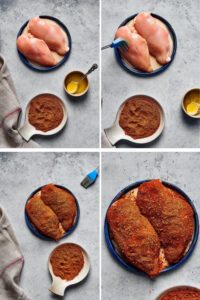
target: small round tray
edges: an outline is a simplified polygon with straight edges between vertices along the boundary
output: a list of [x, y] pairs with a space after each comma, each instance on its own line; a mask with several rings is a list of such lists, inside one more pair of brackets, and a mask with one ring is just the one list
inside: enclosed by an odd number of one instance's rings
[[[172, 49], [171, 58], [170, 62], [153, 71], [154, 72], [144, 72], [137, 69], [134, 69], [131, 65], [126, 63], [126, 62], [121, 56], [120, 52], [117, 47], [114, 49], [116, 58], [120, 65], [125, 69], [135, 75], [137, 75], [143, 77], [147, 77], [155, 75], [160, 73], [170, 66], [170, 65], [174, 59], [176, 53], [177, 45], [177, 40], [176, 35], [172, 27], [168, 22], [167, 20], [166, 20], [162, 17], [158, 15], [151, 13], [152, 16], [160, 21], [166, 26], [172, 40], [173, 46], [172, 44]], [[119, 27], [124, 26], [132, 20], [138, 15], [138, 13], [129, 17], [122, 22]]]
[[[125, 194], [131, 190], [135, 188], [138, 188], [143, 182], [147, 182], [153, 179], [149, 179], [147, 180], [139, 181], [131, 184], [127, 186], [118, 193], [111, 202], [106, 213], [105, 221], [104, 226], [104, 232], [107, 245], [110, 251], [117, 261], [122, 264], [125, 268], [135, 273], [140, 274], [146, 275], [146, 273], [140, 270], [132, 265], [125, 262], [119, 255], [115, 250], [114, 246], [110, 238], [109, 230], [109, 226], [107, 222], [107, 214], [110, 207], [113, 203], [119, 199]], [[192, 239], [190, 246], [188, 250], [182, 259], [177, 263], [168, 267], [163, 270], [162, 270], [160, 274], [165, 273], [174, 269], [175, 269], [180, 266], [189, 258], [193, 251], [197, 242], [199, 231], [199, 222], [197, 212], [194, 205], [189, 197], [178, 187], [177, 186], [167, 182], [163, 181], [162, 180], [163, 185], [171, 189], [176, 191], [180, 194], [182, 195], [192, 208], [194, 212], [194, 231]]]
[[[25, 217], [26, 223], [28, 227], [31, 231], [34, 234], [38, 237], [47, 240], [53, 240], [52, 238], [45, 235], [41, 233], [37, 230], [35, 226], [33, 226], [31, 221], [30, 221], [27, 213], [26, 212], [26, 205], [30, 198], [31, 198], [38, 192], [42, 189], [42, 187], [46, 186], [47, 185], [43, 185], [38, 188], [31, 193], [28, 198], [25, 205], [25, 211], [24, 209], [25, 215]], [[61, 238], [63, 238], [67, 236], [74, 231], [78, 223], [80, 215], [80, 209], [79, 204], [77, 199], [71, 191], [65, 187], [60, 185], [54, 184], [57, 187], [65, 190], [70, 193], [74, 197], [76, 204], [77, 208], [77, 212], [76, 216], [75, 221], [72, 228], [65, 233]]]
[[[43, 15], [38, 17], [41, 17], [39, 18], [47, 19], [51, 20], [58, 24], [62, 29], [66, 33], [68, 41], [69, 50], [63, 58], [58, 64], [54, 66], [48, 67], [37, 66], [37, 64], [33, 63], [31, 63], [17, 48], [18, 54], [21, 60], [25, 65], [34, 70], [43, 71], [43, 72], [53, 70], [60, 67], [68, 58], [71, 52], [72, 46], [72, 42], [70, 33], [68, 29], [61, 21], [54, 17], [50, 16]], [[17, 35], [17, 38], [22, 34], [27, 25], [29, 21], [28, 19], [22, 26], [19, 31]]]

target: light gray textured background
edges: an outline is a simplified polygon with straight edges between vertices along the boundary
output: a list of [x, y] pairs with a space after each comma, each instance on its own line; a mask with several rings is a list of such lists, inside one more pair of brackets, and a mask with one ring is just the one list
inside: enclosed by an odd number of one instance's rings
[[[49, 255], [54, 248], [59, 244], [66, 242], [74, 242], [80, 244], [88, 252], [91, 262], [91, 270], [88, 277], [83, 283], [67, 289], [63, 299], [74, 300], [85, 300], [98, 299], [99, 291], [99, 205], [99, 180], [92, 186], [86, 190], [79, 184], [88, 172], [93, 170], [99, 163], [98, 153], [0, 153], [0, 192], [1, 196], [0, 203], [3, 206], [15, 232], [18, 241], [25, 258], [25, 264], [22, 272], [21, 285], [29, 297], [34, 300], [39, 300], [62, 299], [52, 294], [48, 289], [51, 284], [51, 280], [47, 265]], [[26, 201], [31, 192], [40, 186], [52, 182], [65, 186], [71, 190], [78, 199], [80, 207], [80, 217], [79, 222], [75, 230], [69, 236], [62, 239], [58, 242], [43, 240], [33, 235], [26, 225], [24, 215], [24, 210]]]
[[[129, 97], [133, 95], [142, 94], [150, 95], [159, 101], [165, 112], [166, 120], [164, 132], [161, 137], [145, 147], [178, 148], [186, 147], [191, 148], [200, 147], [200, 120], [194, 120], [184, 115], [181, 106], [181, 102], [185, 92], [192, 88], [198, 88], [200, 80], [200, 38], [199, 24], [200, 0], [176, 0], [178, 1], [170, 0], [129, 0], [125, 1], [121, 0], [102, 0], [102, 45], [106, 45], [112, 41], [116, 30], [122, 21], [128, 17], [138, 12], [145, 11], [149, 11], [157, 14], [165, 18], [172, 26], [177, 36], [178, 43], [178, 47], [175, 59], [169, 68], [157, 76], [146, 78], [137, 77], [125, 71], [117, 62], [112, 49], [107, 49], [102, 52], [102, 95], [103, 99], [102, 120], [102, 129], [110, 127], [113, 123], [120, 104]], [[118, 143], [118, 147], [142, 147], [133, 144], [129, 144], [123, 141]]]
[[[200, 153], [103, 153], [102, 158], [102, 225], [104, 222], [105, 214], [111, 201], [118, 192], [126, 186], [137, 181], [152, 178], [160, 178], [176, 185], [182, 189], [192, 200], [199, 214], [200, 211], [199, 184]], [[152, 280], [145, 276], [135, 274], [128, 271], [117, 262], [110, 253], [105, 242], [103, 230], [103, 224], [101, 229], [102, 235], [102, 299], [106, 300], [110, 300], [114, 299], [119, 300], [154, 300], [163, 291], [168, 288], [178, 285], [191, 285], [200, 288], [200, 273], [199, 250], [199, 240], [191, 257], [180, 267], [173, 271], [163, 274]]]
[[[35, 95], [46, 92], [53, 93], [60, 97], [65, 103], [68, 113], [69, 118], [66, 126], [62, 132], [55, 136], [48, 137], [33, 137], [42, 147], [71, 148], [95, 148], [99, 146], [99, 70], [95, 70], [93, 74], [89, 75], [90, 87], [87, 95], [82, 98], [77, 99], [71, 98], [66, 94], [63, 88], [63, 82], [65, 75], [73, 70], [79, 70], [86, 72], [94, 62], [98, 64], [99, 58], [99, 10], [98, 1], [94, 0], [80, 1], [82, 0], [35, 0], [0, 0], [0, 51], [5, 57], [13, 78], [16, 88], [20, 104], [23, 109], [22, 124], [24, 120], [26, 105]], [[72, 38], [72, 51], [68, 60], [59, 68], [53, 71], [43, 73], [31, 70], [22, 63], [18, 56], [16, 48], [16, 36], [21, 26], [30, 18], [37, 15], [48, 15], [53, 16], [59, 19], [68, 27]]]

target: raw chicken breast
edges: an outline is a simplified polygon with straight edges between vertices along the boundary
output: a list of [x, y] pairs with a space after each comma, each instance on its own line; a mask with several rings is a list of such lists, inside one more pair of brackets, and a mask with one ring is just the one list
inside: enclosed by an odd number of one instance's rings
[[143, 12], [139, 14], [138, 14], [136, 18], [135, 19], [135, 23], [134, 25], [136, 30], [147, 42], [149, 49], [150, 53], [154, 56], [159, 63], [163, 65], [167, 63], [171, 60], [170, 55], [170, 48], [169, 35], [168, 31], [164, 28], [157, 22], [155, 18], [154, 18], [148, 13]]
[[46, 66], [53, 66], [57, 64], [57, 62], [47, 45], [44, 41], [34, 37], [30, 34], [27, 35], [23, 34], [18, 37], [17, 42], [17, 47], [22, 54], [27, 58], [41, 65]]
[[52, 22], [49, 22], [44, 19], [42, 19], [39, 17], [35, 17], [30, 20], [28, 24], [28, 29], [30, 33], [34, 35], [34, 36], [43, 40], [44, 40], [50, 49], [55, 51], [59, 54], [61, 55], [65, 55], [69, 50], [67, 46], [66, 36], [58, 25]]
[[138, 69], [139, 69], [146, 72], [152, 72], [153, 70], [151, 65], [149, 52], [148, 47], [146, 41], [142, 37], [127, 26], [123, 26], [118, 29], [116, 33], [115, 38], [123, 38], [127, 40], [129, 44], [128, 50], [121, 52], [123, 57], [134, 66]]

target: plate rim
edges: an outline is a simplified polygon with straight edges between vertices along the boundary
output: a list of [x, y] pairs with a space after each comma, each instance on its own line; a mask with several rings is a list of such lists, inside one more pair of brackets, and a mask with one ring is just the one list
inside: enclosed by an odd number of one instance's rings
[[[124, 63], [117, 48], [115, 49], [114, 47], [115, 56], [119, 64], [126, 70], [135, 75], [142, 77], [150, 77], [158, 74], [162, 72], [167, 68], [170, 66], [173, 61], [174, 60], [177, 48], [177, 38], [174, 30], [170, 23], [164, 18], [159, 15], [152, 13], [151, 12], [152, 17], [156, 18], [163, 22], [167, 27], [172, 35], [173, 43], [173, 50], [171, 56], [171, 61], [164, 65], [160, 68], [152, 72], [139, 72], [133, 69], [132, 69]], [[135, 18], [139, 13], [137, 13], [128, 17], [120, 24], [118, 28], [125, 25], [131, 20]]]
[[[109, 205], [106, 212], [104, 224], [104, 234], [106, 242], [107, 245], [109, 250], [116, 260], [124, 266], [125, 268], [134, 273], [148, 276], [145, 272], [125, 262], [117, 253], [114, 248], [109, 235], [108, 229], [107, 214], [110, 207], [114, 202], [118, 200], [121, 196], [134, 188], [136, 188], [141, 184], [152, 180], [154, 179], [145, 179], [147, 180], [143, 180], [137, 181], [128, 185], [121, 190], [116, 195], [112, 200]], [[164, 180], [161, 180], [162, 183], [169, 188], [173, 189], [173, 190], [177, 191], [183, 196], [184, 196], [187, 201], [192, 208], [194, 213], [194, 232], [191, 244], [187, 252], [179, 262], [162, 270], [158, 275], [171, 271], [183, 264], [184, 262], [188, 260], [195, 248], [198, 239], [199, 233], [199, 220], [198, 216], [197, 211], [192, 201], [188, 195], [181, 189], [177, 186]]]
[[[60, 67], [68, 58], [71, 52], [72, 48], [72, 41], [70, 33], [66, 25], [63, 23], [58, 19], [52, 16], [45, 15], [41, 15], [38, 17], [45, 19], [45, 18], [48, 19], [52, 20], [58, 24], [64, 30], [67, 35], [69, 44], [69, 50], [63, 58], [57, 65], [49, 67], [42, 67], [36, 66], [30, 63], [23, 54], [19, 51], [17, 47], [17, 51], [21, 61], [27, 66], [32, 69], [35, 70], [43, 72], [50, 71]], [[27, 25], [30, 20], [29, 18], [21, 27], [18, 32], [16, 41], [18, 38], [22, 33], [24, 29]]]
[[[34, 229], [34, 228], [31, 224], [27, 213], [26, 211], [26, 207], [27, 203], [35, 194], [41, 190], [41, 188], [49, 184], [44, 184], [46, 185], [43, 185], [34, 190], [28, 197], [26, 201], [24, 210], [25, 220], [28, 227], [33, 234], [42, 239], [43, 239], [51, 241], [55, 241], [54, 239], [45, 235]], [[61, 185], [55, 184], [53, 185], [69, 192], [74, 197], [76, 204], [77, 210], [76, 219], [71, 229], [64, 234], [62, 235], [61, 239], [67, 236], [74, 231], [78, 224], [78, 223], [80, 216], [80, 207], [77, 199], [73, 193], [67, 188]]]

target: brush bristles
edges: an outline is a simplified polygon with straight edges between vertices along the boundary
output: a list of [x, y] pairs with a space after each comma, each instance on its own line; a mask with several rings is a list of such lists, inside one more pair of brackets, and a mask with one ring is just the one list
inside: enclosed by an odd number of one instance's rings
[[81, 182], [80, 184], [85, 188], [88, 188], [94, 181], [88, 176], [86, 176]]

